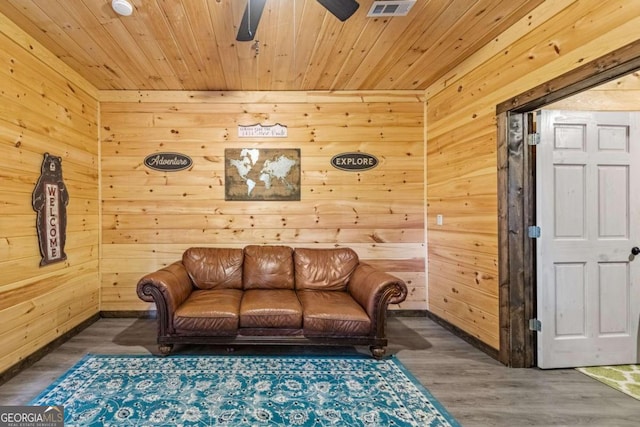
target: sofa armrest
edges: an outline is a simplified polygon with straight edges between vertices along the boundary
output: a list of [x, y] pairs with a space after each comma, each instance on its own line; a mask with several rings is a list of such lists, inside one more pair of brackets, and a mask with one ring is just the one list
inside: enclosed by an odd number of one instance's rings
[[375, 332], [377, 336], [384, 336], [384, 329], [388, 304], [394, 304], [403, 302], [406, 298], [408, 291], [405, 283], [400, 279], [392, 275], [375, 268], [367, 263], [360, 263], [354, 271], [350, 279], [348, 286], [348, 290], [351, 295], [366, 311], [372, 321], [372, 332]]
[[158, 316], [160, 335], [164, 335], [173, 332], [173, 315], [178, 307], [186, 300], [193, 290], [193, 286], [190, 278], [181, 260], [169, 265], [169, 266], [143, 276], [137, 283], [137, 296], [144, 301], [151, 302], [155, 302]]

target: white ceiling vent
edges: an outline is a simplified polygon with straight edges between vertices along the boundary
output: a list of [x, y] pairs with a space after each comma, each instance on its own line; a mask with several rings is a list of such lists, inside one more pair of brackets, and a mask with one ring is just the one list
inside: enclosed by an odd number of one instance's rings
[[376, 0], [372, 5], [366, 17], [402, 16], [406, 16], [412, 7], [416, 2], [416, 0]]

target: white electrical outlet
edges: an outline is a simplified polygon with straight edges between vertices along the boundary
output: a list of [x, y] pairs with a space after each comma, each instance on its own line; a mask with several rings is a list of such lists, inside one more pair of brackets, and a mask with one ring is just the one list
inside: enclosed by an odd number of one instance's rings
[[436, 219], [436, 224], [440, 226], [443, 225], [443, 215], [441, 214], [437, 214]]

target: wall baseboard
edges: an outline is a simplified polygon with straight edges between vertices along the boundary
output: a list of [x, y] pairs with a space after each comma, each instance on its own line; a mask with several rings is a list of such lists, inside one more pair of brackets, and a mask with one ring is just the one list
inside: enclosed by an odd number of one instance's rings
[[415, 309], [417, 310], [388, 310], [387, 313], [387, 317], [427, 317], [427, 310], [419, 310]]
[[471, 345], [487, 354], [491, 357], [499, 361], [499, 351], [483, 342], [454, 325], [443, 319], [437, 315], [427, 310], [427, 317], [435, 322], [456, 336], [462, 339]]
[[128, 318], [153, 319], [157, 318], [157, 314], [156, 310], [140, 311], [136, 311], [130, 310], [128, 311], [101, 311], [99, 315], [103, 318]]
[[97, 313], [92, 316], [73, 328], [66, 332], [17, 363], [13, 365], [6, 370], [0, 373], [0, 385], [5, 383], [18, 374], [31, 366], [74, 336], [94, 323], [100, 318], [100, 314]]

